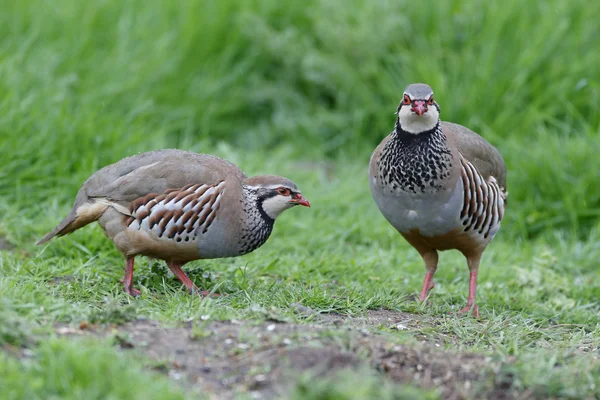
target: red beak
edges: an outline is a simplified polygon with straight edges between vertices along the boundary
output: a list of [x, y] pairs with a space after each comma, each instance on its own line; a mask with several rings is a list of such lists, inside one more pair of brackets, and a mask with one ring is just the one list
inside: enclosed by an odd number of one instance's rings
[[427, 105], [425, 101], [420, 100], [416, 100], [415, 102], [414, 100], [411, 110], [420, 116], [426, 112], [428, 111]]
[[298, 193], [294, 195], [294, 197], [289, 201], [292, 203], [303, 206], [308, 207], [310, 207], [310, 202], [299, 193]]

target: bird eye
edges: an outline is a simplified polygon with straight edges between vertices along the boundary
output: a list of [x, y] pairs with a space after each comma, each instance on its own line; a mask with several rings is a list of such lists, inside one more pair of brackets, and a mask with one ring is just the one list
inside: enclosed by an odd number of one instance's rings
[[283, 196], [288, 196], [290, 193], [289, 189], [283, 187], [279, 187], [277, 190], [277, 193]]
[[431, 96], [428, 101], [428, 105], [433, 105], [434, 101], [434, 100], [433, 96]]
[[411, 103], [411, 101], [408, 95], [405, 94], [403, 98], [403, 104], [406, 105], [410, 105]]

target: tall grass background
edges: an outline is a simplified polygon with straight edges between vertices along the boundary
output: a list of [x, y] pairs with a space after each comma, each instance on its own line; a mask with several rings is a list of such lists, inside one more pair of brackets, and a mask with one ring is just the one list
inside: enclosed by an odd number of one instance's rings
[[[442, 118], [468, 126], [499, 147], [508, 165], [509, 206], [503, 236], [526, 239], [559, 231], [582, 238], [599, 225], [600, 203], [598, 167], [600, 112], [600, 46], [600, 2], [551, 0], [523, 2], [518, 0], [421, 2], [399, 0], [215, 1], [187, 0], [4, 1], [0, 15], [0, 190], [3, 215], [19, 213], [31, 219], [54, 206], [68, 204], [80, 183], [94, 170], [136, 152], [167, 147], [238, 155], [238, 161], [259, 169], [261, 160], [329, 160], [366, 166], [371, 150], [393, 128], [395, 110], [406, 84], [418, 81], [430, 83], [442, 108]], [[3, 231], [17, 229], [14, 218], [5, 220]], [[356, 186], [366, 185], [366, 178], [356, 180]]]

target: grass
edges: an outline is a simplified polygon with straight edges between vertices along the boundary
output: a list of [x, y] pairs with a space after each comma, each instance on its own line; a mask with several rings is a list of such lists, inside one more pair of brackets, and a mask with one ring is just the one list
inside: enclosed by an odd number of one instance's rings
[[112, 351], [108, 345], [94, 342], [73, 343], [65, 339], [51, 339], [44, 342], [25, 359], [20, 362], [0, 352], [0, 383], [2, 383], [4, 399], [46, 399], [50, 398], [71, 399], [105, 399], [109, 398], [118, 399], [130, 398], [135, 399], [157, 398], [173, 400], [184, 399], [182, 391], [172, 387], [165, 378], [142, 371], [142, 364], [140, 360], [128, 359]]
[[[123, 372], [126, 365], [108, 343], [89, 344], [93, 364], [73, 359], [74, 346], [53, 338], [53, 324], [87, 321], [119, 323], [141, 316], [169, 323], [201, 319], [280, 319], [302, 322], [307, 318], [290, 306], [297, 301], [317, 311], [359, 315], [380, 307], [432, 316], [438, 323], [424, 327], [422, 333], [435, 338], [453, 337], [444, 346], [514, 360], [515, 388], [539, 397], [599, 397], [597, 349], [600, 340], [597, 261], [600, 255], [600, 198], [594, 161], [600, 151], [600, 53], [596, 51], [600, 3], [585, 1], [457, 1], [432, 4], [403, 1], [192, 1], [24, 1], [6, 3], [0, 18], [0, 233], [17, 249], [0, 253], [0, 344], [32, 347], [34, 358], [20, 361], [4, 354], [0, 362], [1, 376], [15, 377], [10, 386], [15, 398], [57, 396], [78, 398], [79, 390], [115, 398], [128, 397], [126, 384], [109, 379]], [[128, 155], [169, 146], [220, 155], [241, 166], [248, 174], [275, 173], [294, 179], [314, 207], [289, 211], [278, 220], [273, 236], [264, 247], [242, 258], [196, 262], [185, 267], [196, 284], [230, 295], [216, 300], [189, 297], [161, 264], [140, 259], [135, 278], [144, 295], [135, 301], [122, 294], [119, 281], [124, 261], [95, 225], [38, 249], [33, 243], [57, 224], [68, 211], [80, 184], [95, 170]], [[508, 164], [509, 206], [501, 232], [483, 256], [478, 297], [483, 320], [479, 322], [447, 315], [466, 302], [468, 270], [460, 254], [444, 253], [429, 306], [419, 305], [407, 297], [419, 288], [424, 274], [421, 259], [380, 216], [367, 189], [366, 168], [371, 150], [393, 128], [393, 113], [405, 84], [424, 80], [433, 86], [444, 119], [461, 123], [481, 133], [500, 149]], [[348, 398], [335, 380], [305, 389], [300, 380], [296, 392], [331, 398]], [[48, 367], [56, 364], [69, 377], [60, 388], [52, 386]], [[130, 377], [141, 385], [155, 380], [137, 367]], [[159, 381], [155, 393], [178, 393], [169, 381]], [[96, 368], [106, 368], [102, 381], [95, 381]], [[90, 387], [76, 386], [78, 373]], [[386, 385], [379, 396], [394, 396]], [[26, 390], [26, 381], [39, 382], [35, 388]]]

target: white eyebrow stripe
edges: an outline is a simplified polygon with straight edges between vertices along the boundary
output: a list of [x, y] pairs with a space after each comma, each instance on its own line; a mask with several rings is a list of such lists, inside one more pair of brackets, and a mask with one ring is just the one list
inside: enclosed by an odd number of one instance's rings
[[294, 191], [298, 190], [291, 187], [287, 186], [283, 184], [272, 184], [270, 185], [265, 185], [249, 186], [247, 187], [254, 189], [276, 189], [282, 187]]

